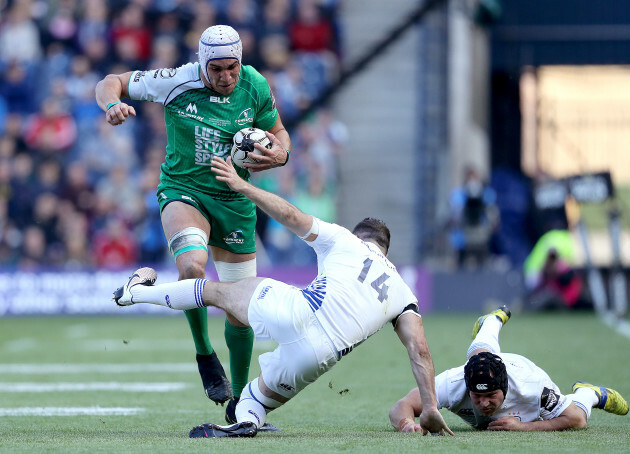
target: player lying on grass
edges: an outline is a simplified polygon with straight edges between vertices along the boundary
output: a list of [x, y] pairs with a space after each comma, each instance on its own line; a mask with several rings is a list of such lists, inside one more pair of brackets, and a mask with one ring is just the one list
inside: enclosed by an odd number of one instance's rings
[[[435, 378], [436, 397], [439, 408], [446, 408], [459, 416], [468, 424], [480, 430], [548, 431], [585, 428], [593, 408], [599, 408], [611, 413], [622, 415], [628, 414], [628, 404], [617, 391], [578, 381], [573, 385], [572, 394], [562, 395], [559, 389], [546, 373], [525, 357], [509, 353], [501, 353], [498, 339], [500, 330], [510, 317], [510, 310], [504, 306], [491, 313], [479, 318], [473, 328], [473, 341], [468, 350], [466, 365], [444, 371]], [[391, 408], [389, 416], [392, 424], [397, 430], [404, 432], [422, 431], [422, 420], [419, 425], [414, 418], [422, 414], [424, 398], [414, 388]]]
[[268, 412], [281, 406], [337, 363], [354, 348], [391, 321], [397, 334], [407, 350], [420, 395], [425, 405], [420, 420], [424, 433], [451, 433], [437, 408], [434, 385], [434, 367], [425, 336], [416, 298], [386, 257], [390, 240], [389, 229], [380, 221], [371, 218], [363, 219], [351, 232], [337, 225], [326, 223], [303, 212], [280, 197], [255, 187], [238, 176], [231, 162], [215, 157], [212, 163], [216, 178], [251, 200], [265, 212], [307, 242], [318, 255], [318, 275], [312, 283], [303, 290], [276, 280], [261, 278], [247, 278], [234, 283], [213, 282], [202, 279], [191, 279], [168, 284], [154, 285], [156, 274], [150, 267], [137, 270], [127, 283], [115, 292], [114, 299], [120, 305], [143, 303], [158, 304], [181, 310], [212, 305], [222, 309], [242, 323], [253, 328], [257, 338], [261, 340], [272, 339], [280, 345], [273, 351], [259, 356], [261, 375], [247, 384], [235, 409], [236, 423], [225, 427], [207, 423], [193, 428], [189, 437], [217, 437], [254, 436], [265, 421]]

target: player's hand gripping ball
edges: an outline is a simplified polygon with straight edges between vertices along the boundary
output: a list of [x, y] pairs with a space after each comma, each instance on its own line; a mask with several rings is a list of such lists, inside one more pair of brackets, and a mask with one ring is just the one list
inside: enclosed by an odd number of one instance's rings
[[250, 127], [239, 130], [233, 137], [233, 145], [231, 151], [231, 157], [232, 161], [236, 166], [241, 167], [246, 163], [257, 163], [256, 155], [261, 155], [260, 151], [254, 147], [254, 143], [259, 143], [264, 147], [270, 149], [273, 145], [263, 130]]

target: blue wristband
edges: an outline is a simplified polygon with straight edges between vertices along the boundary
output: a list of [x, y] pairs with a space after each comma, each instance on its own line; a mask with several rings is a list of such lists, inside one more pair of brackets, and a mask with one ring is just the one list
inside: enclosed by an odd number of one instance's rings
[[120, 101], [115, 101], [117, 102], [112, 102], [107, 105], [106, 110], [107, 111], [112, 107], [115, 105], [119, 104], [122, 102]]

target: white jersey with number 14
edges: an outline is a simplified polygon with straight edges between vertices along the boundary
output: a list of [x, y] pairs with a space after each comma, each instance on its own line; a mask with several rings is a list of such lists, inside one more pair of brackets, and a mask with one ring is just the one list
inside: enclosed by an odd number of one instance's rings
[[382, 253], [376, 245], [361, 240], [345, 228], [318, 220], [314, 220], [320, 224], [316, 241], [306, 242], [316, 251], [318, 263], [318, 276], [303, 292], [318, 320], [331, 339], [339, 353], [343, 356], [376, 332], [388, 322], [395, 321], [403, 312], [412, 311], [418, 314], [417, 299], [398, 273], [395, 267]]

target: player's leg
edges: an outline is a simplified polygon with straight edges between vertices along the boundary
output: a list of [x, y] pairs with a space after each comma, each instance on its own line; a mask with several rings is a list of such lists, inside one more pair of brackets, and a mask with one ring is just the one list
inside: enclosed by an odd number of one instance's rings
[[[256, 246], [255, 241], [256, 207], [249, 199], [217, 200], [210, 198], [204, 198], [204, 207], [211, 216], [211, 235], [209, 239], [210, 250], [220, 282], [235, 282], [247, 278], [256, 277]], [[230, 367], [233, 395], [238, 398], [244, 386], [249, 380], [249, 371], [253, 347], [254, 336], [251, 328], [238, 322], [228, 310], [225, 325], [224, 334], [229, 353]], [[249, 304], [249, 297], [244, 302]], [[233, 405], [231, 401], [228, 406]]]
[[[252, 329], [247, 325], [242, 324], [234, 317], [226, 312], [224, 335], [229, 352], [231, 381], [234, 399], [238, 400], [244, 387], [249, 380], [249, 370], [253, 348], [254, 336]], [[255, 253], [243, 254], [237, 254], [215, 247], [211, 247], [212, 255], [220, 282], [236, 282], [243, 279], [256, 276], [256, 264]], [[231, 401], [227, 406], [235, 406]]]
[[237, 405], [235, 411], [237, 422], [253, 422], [259, 429], [265, 424], [267, 413], [281, 406], [289, 400], [289, 398], [284, 397], [268, 388], [261, 374], [258, 378], [247, 384]]
[[248, 437], [255, 436], [258, 431], [265, 426], [267, 413], [281, 406], [290, 399], [277, 394], [267, 387], [261, 374], [261, 376], [247, 384], [243, 390], [235, 411], [237, 421], [226, 426], [217, 425], [210, 423], [203, 424], [193, 427], [188, 435], [192, 438]]
[[[179, 274], [179, 280], [194, 279], [203, 279], [208, 258], [207, 242], [210, 231], [210, 225], [207, 219], [194, 207], [185, 203], [175, 201], [167, 204], [163, 209], [161, 216], [165, 235], [168, 240], [169, 250], [175, 259]], [[207, 307], [197, 307], [185, 312], [195, 346], [198, 368], [206, 395], [216, 403], [223, 403], [231, 398], [232, 394], [230, 386], [222, 366], [210, 343], [208, 335], [207, 314]]]
[[575, 382], [572, 388], [573, 394], [566, 396], [574, 401], [573, 402], [586, 413], [587, 420], [590, 417], [591, 409], [596, 408], [602, 409], [610, 413], [621, 415], [626, 415], [629, 411], [629, 407], [627, 402], [620, 393], [613, 389], [590, 384], [582, 381]]
[[499, 333], [504, 324], [508, 321], [511, 316], [510, 310], [506, 306], [502, 306], [491, 313], [482, 316], [477, 319], [473, 328], [473, 340], [467, 351], [467, 359], [474, 355], [484, 351], [488, 351], [496, 354], [500, 353], [499, 337]]
[[136, 271], [125, 285], [114, 292], [114, 299], [119, 306], [126, 306], [137, 304], [149, 304], [160, 305], [171, 309], [187, 311], [196, 307], [214, 306], [227, 312], [236, 320], [242, 324], [248, 327], [248, 309], [249, 301], [256, 287], [266, 278], [248, 278], [236, 283], [223, 283], [211, 281], [204, 279], [190, 279], [169, 283], [154, 285], [157, 275], [154, 269], [144, 267]]

